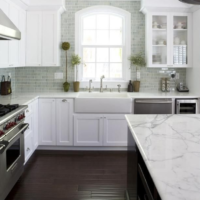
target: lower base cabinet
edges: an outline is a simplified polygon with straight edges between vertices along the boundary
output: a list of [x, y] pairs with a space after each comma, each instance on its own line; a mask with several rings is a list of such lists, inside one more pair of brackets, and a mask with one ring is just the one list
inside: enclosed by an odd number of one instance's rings
[[126, 122], [125, 117], [124, 115], [105, 115], [81, 114], [79, 115], [75, 115], [74, 118], [74, 145], [77, 146], [117, 146], [115, 147], [122, 146], [127, 146], [127, 136], [128, 126]]
[[25, 163], [26, 163], [37, 148], [38, 146], [38, 100], [36, 100], [34, 101], [28, 105], [28, 107], [25, 111], [26, 118], [25, 119], [25, 123], [28, 123], [29, 125], [28, 129], [25, 131], [24, 136], [25, 150], [24, 148], [25, 158]]
[[106, 115], [104, 118], [104, 135], [103, 133], [104, 139], [104, 146], [127, 146], [127, 139], [128, 127], [127, 122], [124, 115]]
[[27, 132], [29, 133], [25, 134], [25, 163], [26, 163], [33, 153], [34, 152], [32, 138], [32, 132]]
[[74, 120], [74, 145], [77, 146], [103, 146], [103, 117], [99, 115], [75, 115]]
[[40, 99], [39, 102], [39, 145], [44, 146], [72, 146], [73, 144], [73, 100], [71, 99]]

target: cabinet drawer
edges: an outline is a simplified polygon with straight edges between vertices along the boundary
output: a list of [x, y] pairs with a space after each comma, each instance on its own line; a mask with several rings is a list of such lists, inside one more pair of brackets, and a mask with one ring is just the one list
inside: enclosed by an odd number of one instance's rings
[[25, 135], [25, 147], [24, 152], [25, 150], [24, 154], [25, 152], [25, 164], [27, 162], [31, 155], [33, 151], [32, 136], [32, 132], [31, 132]]

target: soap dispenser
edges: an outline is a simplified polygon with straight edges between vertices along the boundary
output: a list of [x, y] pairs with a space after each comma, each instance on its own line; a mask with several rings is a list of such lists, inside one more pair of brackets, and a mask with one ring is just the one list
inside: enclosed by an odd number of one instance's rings
[[133, 85], [131, 81], [131, 79], [128, 86], [128, 92], [133, 92]]

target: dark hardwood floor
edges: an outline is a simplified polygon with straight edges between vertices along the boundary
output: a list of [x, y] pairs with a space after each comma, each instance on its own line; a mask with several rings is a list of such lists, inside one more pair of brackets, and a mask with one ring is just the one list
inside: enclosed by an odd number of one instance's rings
[[7, 200], [91, 200], [89, 199], [98, 200], [125, 200], [125, 192], [127, 185], [127, 152], [61, 152], [37, 151], [27, 164], [23, 175], [17, 183], [6, 199]]

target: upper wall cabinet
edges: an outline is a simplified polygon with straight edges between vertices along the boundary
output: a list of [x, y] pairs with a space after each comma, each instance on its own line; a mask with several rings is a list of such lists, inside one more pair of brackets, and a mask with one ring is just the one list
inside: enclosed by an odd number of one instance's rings
[[27, 41], [26, 62], [26, 66], [60, 66], [60, 13], [56, 11], [44, 11], [40, 12], [34, 11], [28, 11], [27, 14]]
[[0, 68], [14, 67], [25, 66], [25, 53], [26, 33], [26, 12], [22, 9], [11, 2], [6, 0], [1, 0], [0, 5], [0, 7], [2, 10], [10, 19], [21, 32], [22, 34], [22, 38], [20, 41], [16, 40], [4, 41], [0, 41], [0, 52], [1, 56], [0, 63]]
[[154, 13], [146, 13], [146, 49], [147, 63], [147, 67], [158, 68], [164, 67], [171, 68], [187, 68], [192, 67], [192, 15], [188, 13]]

